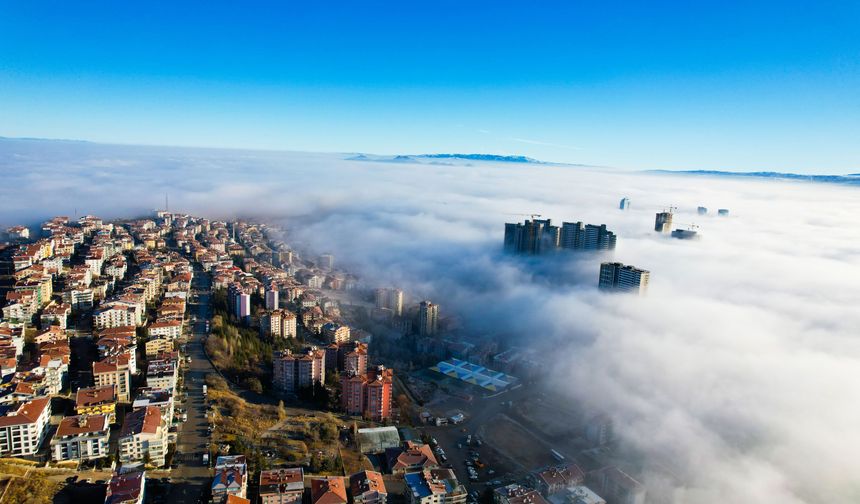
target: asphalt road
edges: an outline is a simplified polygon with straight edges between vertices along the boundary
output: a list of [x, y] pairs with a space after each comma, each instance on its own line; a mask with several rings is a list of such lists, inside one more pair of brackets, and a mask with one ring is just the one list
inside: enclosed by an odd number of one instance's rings
[[192, 286], [194, 291], [198, 292], [196, 302], [189, 304], [189, 311], [196, 316], [197, 322], [193, 324], [185, 355], [191, 357], [191, 363], [185, 374], [185, 382], [188, 398], [182, 406], [186, 409], [188, 417], [179, 434], [174, 462], [178, 467], [172, 471], [172, 482], [167, 498], [168, 503], [180, 502], [195, 503], [208, 494], [207, 488], [211, 483], [211, 470], [203, 463], [202, 456], [208, 449], [210, 437], [207, 433], [206, 403], [202, 390], [206, 375], [217, 372], [206, 357], [203, 347], [206, 320], [211, 316], [210, 294], [211, 282], [209, 275], [201, 270], [196, 270]]

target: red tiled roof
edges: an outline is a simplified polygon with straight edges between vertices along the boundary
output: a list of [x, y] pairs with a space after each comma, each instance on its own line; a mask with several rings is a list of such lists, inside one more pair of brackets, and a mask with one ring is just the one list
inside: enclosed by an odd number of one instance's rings
[[381, 473], [374, 471], [364, 471], [354, 474], [350, 478], [350, 489], [354, 497], [357, 495], [367, 492], [377, 492], [381, 494], [387, 494], [383, 478]]
[[311, 490], [312, 504], [347, 504], [347, 496], [343, 477], [329, 477], [327, 478], [314, 478], [311, 482]]
[[50, 399], [46, 397], [31, 400], [21, 405], [16, 412], [10, 415], [0, 417], [0, 427], [30, 423], [35, 423], [46, 408], [50, 403]]
[[107, 415], [81, 415], [65, 417], [61, 421], [56, 432], [56, 436], [61, 437], [86, 433], [105, 432], [108, 430], [108, 424]]
[[115, 385], [106, 385], [108, 386], [95, 387], [79, 389], [76, 394], [76, 407], [78, 408], [98, 405], [110, 402], [114, 402], [116, 400]]
[[143, 491], [144, 483], [144, 472], [132, 472], [134, 473], [114, 474], [109, 482], [105, 504], [109, 504], [132, 501], [136, 501]]
[[161, 423], [161, 410], [156, 406], [146, 406], [148, 407], [136, 410], [126, 415], [125, 421], [120, 435], [123, 437], [131, 435], [145, 433], [152, 434], [156, 433]]

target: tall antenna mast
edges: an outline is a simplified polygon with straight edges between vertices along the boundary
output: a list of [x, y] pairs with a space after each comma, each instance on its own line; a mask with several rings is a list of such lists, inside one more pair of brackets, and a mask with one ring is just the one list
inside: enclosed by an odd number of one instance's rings
[[168, 198], [168, 194], [166, 191], [165, 196], [165, 211], [168, 212], [169, 212], [169, 205]]

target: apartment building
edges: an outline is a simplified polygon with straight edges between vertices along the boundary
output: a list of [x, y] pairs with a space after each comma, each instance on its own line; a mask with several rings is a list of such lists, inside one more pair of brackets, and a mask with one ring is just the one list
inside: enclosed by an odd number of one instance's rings
[[647, 291], [650, 279], [650, 272], [630, 265], [626, 265], [616, 262], [605, 262], [601, 264], [598, 285], [599, 289], [607, 291], [643, 294]]
[[181, 337], [182, 333], [182, 320], [160, 320], [150, 324], [147, 331], [150, 338], [156, 338], [163, 337], [173, 339], [177, 339]]
[[281, 337], [286, 338], [295, 337], [297, 333], [297, 319], [295, 314], [288, 310], [276, 309], [262, 316], [260, 322], [262, 335], [270, 337]]
[[170, 359], [163, 360], [149, 360], [146, 373], [146, 384], [148, 388], [175, 390], [178, 377], [178, 370], [177, 361]]
[[418, 326], [418, 334], [421, 336], [432, 336], [438, 331], [438, 316], [439, 306], [427, 300], [426, 300], [419, 303]]
[[393, 399], [393, 370], [378, 366], [364, 375], [351, 373], [341, 379], [342, 399], [342, 406], [349, 415], [359, 415], [374, 421], [383, 421], [390, 418]]
[[350, 335], [351, 331], [349, 326], [331, 322], [322, 326], [323, 334], [327, 342], [332, 343], [344, 343], [350, 341]]
[[356, 342], [351, 350], [346, 351], [343, 356], [343, 365], [341, 370], [347, 374], [366, 375], [368, 370], [368, 344]]
[[289, 350], [275, 353], [273, 360], [274, 372], [273, 380], [276, 388], [287, 393], [295, 393], [304, 388], [312, 387], [316, 383], [325, 384], [325, 351], [312, 346], [303, 352], [294, 354]]
[[67, 303], [52, 303], [44, 309], [40, 317], [40, 324], [43, 329], [53, 325], [65, 330], [67, 326], [67, 321], [72, 309], [71, 305]]
[[145, 343], [145, 353], [148, 359], [154, 357], [161, 353], [168, 353], [173, 351], [174, 347], [174, 343], [172, 339], [165, 337], [159, 337], [157, 338], [151, 339]]
[[51, 395], [56, 395], [60, 393], [65, 385], [70, 359], [70, 355], [61, 355], [57, 354], [53, 355], [44, 354], [40, 356], [39, 368], [45, 376], [46, 394]]
[[23, 403], [15, 410], [8, 413], [4, 416], [0, 416], [0, 456], [25, 456], [34, 455], [39, 449], [46, 435], [51, 412], [50, 399], [46, 397], [40, 397]]
[[76, 394], [75, 405], [76, 412], [80, 415], [94, 416], [97, 415], [107, 415], [109, 424], [116, 423], [115, 414], [117, 402], [116, 389], [116, 385], [106, 385], [79, 389]]
[[535, 471], [530, 474], [530, 484], [539, 491], [544, 497], [549, 497], [565, 490], [571, 487], [582, 485], [585, 479], [585, 473], [578, 465], [574, 464], [546, 467]]
[[390, 310], [393, 316], [399, 317], [403, 315], [403, 290], [392, 288], [391, 289], [381, 288], [375, 291], [375, 305], [377, 309], [385, 309]]
[[108, 415], [102, 414], [100, 415], [85, 415], [71, 416], [63, 418], [53, 438], [50, 443], [52, 460], [57, 461], [84, 461], [98, 459], [109, 455], [109, 422]]
[[646, 499], [646, 489], [644, 485], [615, 466], [609, 466], [594, 472], [589, 476], [595, 484], [595, 491], [609, 502], [615, 504], [643, 504]]
[[96, 329], [110, 328], [129, 325], [140, 325], [141, 320], [137, 311], [134, 307], [116, 304], [117, 305], [109, 305], [101, 307], [94, 312], [93, 317], [93, 324]]
[[131, 390], [131, 373], [128, 354], [122, 354], [114, 357], [110, 357], [93, 363], [93, 378], [96, 387], [112, 385], [116, 386], [116, 396], [119, 402], [129, 402]]
[[172, 422], [174, 414], [174, 406], [173, 389], [140, 388], [132, 404], [133, 410], [144, 409], [150, 406], [158, 407], [161, 412], [164, 422], [168, 425]]
[[132, 411], [126, 415], [122, 430], [118, 438], [120, 461], [124, 463], [142, 462], [148, 458], [150, 463], [156, 466], [164, 465], [168, 446], [167, 437], [167, 426], [163, 422], [161, 411], [157, 406], [146, 406], [148, 407]]

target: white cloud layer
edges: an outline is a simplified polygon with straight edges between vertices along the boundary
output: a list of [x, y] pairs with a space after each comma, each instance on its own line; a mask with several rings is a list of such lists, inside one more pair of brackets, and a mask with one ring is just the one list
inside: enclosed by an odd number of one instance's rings
[[[650, 456], [644, 477], [656, 490], [667, 471], [677, 475], [665, 494], [674, 502], [848, 503], [860, 501], [860, 287], [860, 194], [856, 188], [819, 184], [646, 174], [541, 165], [485, 164], [446, 166], [343, 161], [336, 155], [173, 149], [32, 142], [0, 141], [2, 224], [33, 223], [54, 214], [93, 213], [106, 217], [126, 216], [160, 207], [168, 191], [173, 209], [217, 217], [254, 216], [282, 220], [296, 239], [336, 255], [338, 261], [383, 284], [399, 284], [415, 295], [441, 301], [443, 311], [458, 314], [470, 331], [565, 349], [549, 353], [553, 381], [571, 397], [612, 414], [626, 443]], [[643, 298], [600, 295], [595, 288], [599, 257], [588, 255], [553, 258], [539, 264], [501, 256], [503, 223], [533, 212], [555, 219], [605, 223], [620, 236], [614, 258], [652, 271], [650, 294]], [[701, 225], [701, 241], [677, 241], [652, 232], [654, 212], [671, 204], [679, 207], [676, 222]], [[694, 214], [698, 205], [732, 210], [728, 219]], [[628, 213], [617, 210], [622, 195], [634, 203]]]

